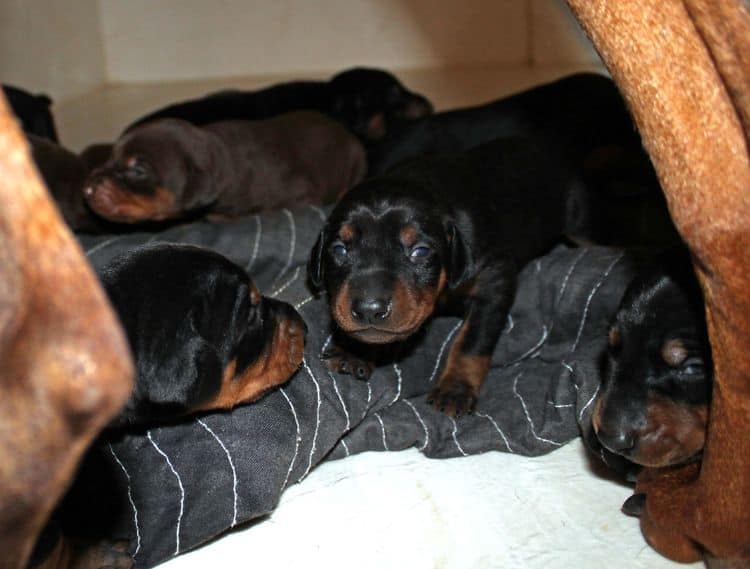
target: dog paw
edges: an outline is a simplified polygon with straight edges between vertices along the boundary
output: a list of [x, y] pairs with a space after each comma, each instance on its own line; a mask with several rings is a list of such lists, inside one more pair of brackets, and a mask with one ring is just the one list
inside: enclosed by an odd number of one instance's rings
[[134, 566], [134, 561], [128, 552], [129, 544], [128, 540], [120, 540], [114, 541], [103, 540], [95, 542], [77, 542], [74, 546], [74, 551], [75, 567], [110, 569], [132, 569]]
[[450, 416], [455, 418], [473, 413], [477, 402], [477, 397], [472, 387], [459, 380], [443, 382], [432, 390], [428, 395], [427, 402], [431, 404], [440, 411], [445, 413]]
[[620, 510], [626, 515], [634, 517], [640, 517], [645, 506], [646, 499], [646, 495], [642, 493], [637, 493], [630, 496], [623, 504]]
[[374, 369], [374, 363], [358, 357], [336, 346], [332, 346], [321, 355], [322, 360], [330, 371], [341, 374], [350, 375], [360, 380], [365, 380], [369, 379]]

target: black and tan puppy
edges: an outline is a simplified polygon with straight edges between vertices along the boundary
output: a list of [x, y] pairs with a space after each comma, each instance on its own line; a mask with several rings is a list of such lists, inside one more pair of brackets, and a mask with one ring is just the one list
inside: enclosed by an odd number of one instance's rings
[[261, 296], [246, 272], [218, 253], [188, 245], [161, 244], [140, 248], [121, 255], [100, 271], [101, 280], [126, 332], [136, 364], [135, 388], [125, 408], [110, 427], [123, 427], [147, 423], [158, 423], [200, 411], [227, 409], [256, 399], [272, 388], [288, 380], [298, 368], [303, 356], [305, 325], [298, 313], [288, 304]]
[[258, 120], [297, 110], [313, 110], [318, 111], [341, 123], [364, 142], [382, 138], [393, 124], [426, 116], [432, 112], [432, 106], [426, 98], [410, 91], [393, 75], [385, 71], [369, 68], [353, 68], [337, 74], [330, 81], [295, 81], [276, 85], [256, 91], [227, 90], [209, 94], [201, 98], [174, 104], [158, 110], [139, 119], [126, 128], [126, 132], [142, 124], [165, 118], [175, 118], [184, 120], [198, 126], [228, 120]]
[[[191, 414], [231, 408], [257, 399], [271, 389], [287, 381], [299, 367], [303, 357], [305, 325], [298, 313], [288, 304], [261, 296], [246, 272], [218, 253], [190, 245], [158, 244], [139, 248], [116, 257], [100, 271], [100, 278], [126, 332], [136, 366], [135, 387], [124, 409], [109, 423], [103, 435], [105, 439], [127, 429], [148, 427], [182, 419]], [[91, 537], [85, 523], [77, 518], [75, 498], [68, 496], [61, 509], [39, 538], [30, 567], [37, 569], [98, 569], [102, 567], [125, 569], [134, 566], [125, 541], [111, 542], [104, 536]], [[64, 532], [59, 524], [64, 519]]]
[[228, 217], [308, 203], [323, 204], [332, 202], [362, 178], [366, 169], [364, 150], [358, 140], [337, 123], [316, 112], [300, 111], [261, 121], [228, 121], [197, 127], [185, 121], [174, 119], [164, 119], [135, 128], [118, 140], [108, 161], [93, 172], [84, 191], [85, 199], [94, 212], [107, 220], [124, 223], [178, 219], [192, 214], [209, 213]]
[[637, 464], [650, 467], [663, 467], [692, 461], [700, 457], [705, 441], [709, 401], [711, 397], [712, 371], [702, 296], [687, 252], [680, 250], [661, 255], [638, 275], [627, 289], [609, 333], [609, 346], [606, 354], [602, 386], [593, 411], [592, 424], [600, 443], [607, 449]]
[[50, 109], [52, 101], [47, 95], [41, 94], [36, 95], [20, 88], [8, 85], [2, 85], [3, 92], [15, 116], [20, 119], [22, 128], [26, 133], [58, 142], [58, 137], [53, 117]]
[[403, 160], [431, 153], [461, 152], [500, 137], [517, 136], [532, 137], [565, 162], [588, 187], [591, 206], [600, 213], [592, 218], [587, 238], [600, 244], [630, 246], [643, 244], [664, 246], [678, 243], [679, 239], [668, 214], [666, 204], [650, 160], [644, 149], [627, 107], [614, 82], [608, 77], [593, 73], [578, 73], [536, 86], [486, 104], [436, 113], [419, 121], [400, 124], [391, 129], [382, 140], [368, 148], [369, 175], [381, 174]]
[[84, 185], [89, 171], [83, 159], [67, 149], [49, 140], [29, 134], [28, 138], [34, 161], [48, 188], [67, 224], [72, 230], [90, 233], [98, 233], [105, 230], [107, 224], [93, 214], [85, 202], [83, 194]]
[[[333, 210], [312, 252], [309, 268], [310, 283], [328, 292], [332, 317], [341, 333], [363, 344], [385, 344], [404, 340], [415, 334], [443, 301], [464, 319], [438, 382], [430, 397], [436, 407], [456, 416], [472, 411], [489, 367], [490, 360], [514, 298], [517, 273], [526, 262], [548, 250], [566, 231], [572, 182], [564, 169], [532, 142], [518, 138], [501, 139], [463, 154], [439, 155], [414, 159], [382, 176], [369, 179], [346, 194]], [[329, 360], [329, 366], [364, 377], [368, 370], [339, 355]]]

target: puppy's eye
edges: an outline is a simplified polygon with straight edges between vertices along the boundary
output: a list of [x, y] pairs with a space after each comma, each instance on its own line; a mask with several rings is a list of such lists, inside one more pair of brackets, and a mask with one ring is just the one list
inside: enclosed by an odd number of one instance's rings
[[411, 249], [409, 256], [411, 260], [418, 260], [423, 259], [431, 254], [431, 250], [429, 247], [422, 245], [418, 245]]
[[348, 253], [346, 246], [341, 242], [335, 242], [332, 246], [331, 250], [334, 255], [338, 257], [345, 257]]
[[702, 359], [698, 357], [690, 357], [684, 361], [680, 369], [681, 373], [692, 375], [696, 374], [700, 374], [704, 372], [704, 363]]

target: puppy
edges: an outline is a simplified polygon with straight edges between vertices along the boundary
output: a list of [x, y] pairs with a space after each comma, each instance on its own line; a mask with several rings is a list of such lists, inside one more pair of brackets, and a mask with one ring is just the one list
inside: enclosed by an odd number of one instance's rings
[[117, 257], [100, 272], [101, 280], [126, 332], [136, 364], [135, 388], [123, 411], [111, 424], [109, 428], [130, 427], [138, 424], [161, 422], [200, 411], [227, 409], [256, 399], [270, 389], [288, 380], [301, 364], [306, 326], [298, 313], [288, 304], [261, 296], [246, 272], [224, 257], [209, 250], [187, 245], [160, 244], [140, 248]]
[[533, 137], [537, 144], [546, 146], [549, 152], [560, 156], [588, 188], [591, 206], [600, 213], [591, 217], [586, 239], [601, 244], [624, 246], [643, 245], [671, 246], [679, 242], [656, 176], [624, 101], [612, 79], [599, 74], [579, 73], [537, 86], [487, 104], [438, 113], [416, 122], [404, 123], [392, 128], [382, 140], [368, 147], [368, 175], [379, 175], [405, 159], [436, 152], [461, 152], [500, 137], [516, 136]]
[[417, 119], [432, 113], [432, 106], [426, 98], [405, 88], [392, 74], [382, 70], [366, 68], [353, 68], [337, 74], [329, 81], [297, 81], [280, 84], [256, 91], [227, 90], [209, 94], [201, 98], [174, 104], [158, 110], [139, 119], [126, 128], [126, 132], [142, 124], [165, 118], [178, 118], [199, 126], [227, 120], [258, 120], [297, 110], [316, 110], [338, 121], [364, 142], [382, 138], [391, 126], [401, 121]]
[[610, 330], [602, 385], [592, 416], [593, 429], [602, 445], [607, 449], [635, 463], [650, 467], [663, 467], [698, 460], [704, 447], [712, 383], [712, 369], [702, 296], [687, 251], [679, 250], [661, 255], [649, 266], [641, 271], [627, 289]]
[[52, 100], [45, 94], [35, 95], [20, 88], [7, 85], [2, 85], [3, 92], [10, 105], [13, 112], [21, 121], [22, 129], [28, 134], [32, 134], [39, 137], [48, 139], [54, 142], [59, 142], [53, 117], [50, 108]]
[[89, 233], [98, 233], [105, 230], [106, 224], [91, 212], [84, 200], [83, 189], [89, 171], [85, 163], [79, 156], [48, 139], [29, 134], [27, 138], [31, 148], [33, 159], [47, 187], [55, 201], [68, 226], [73, 230]]
[[201, 128], [182, 120], [166, 119], [148, 123], [133, 129], [118, 140], [108, 161], [92, 173], [84, 191], [86, 201], [95, 213], [110, 221], [128, 223], [179, 219], [192, 214], [210, 213], [228, 217], [307, 203], [322, 204], [332, 202], [363, 177], [366, 167], [364, 151], [359, 141], [338, 124], [318, 113], [301, 111], [262, 121], [230, 121], [211, 124]]
[[[105, 427], [104, 438], [114, 436], [122, 430], [140, 428], [181, 419], [193, 413], [228, 409], [257, 399], [292, 376], [302, 362], [306, 326], [297, 312], [288, 304], [261, 296], [246, 272], [224, 257], [212, 251], [188, 245], [159, 244], [139, 248], [120, 255], [100, 271], [100, 278], [125, 330], [136, 364], [135, 387], [123, 410]], [[30, 566], [39, 569], [96, 569], [103, 567], [126, 569], [133, 565], [125, 543], [79, 536], [81, 522], [69, 508], [77, 508], [74, 498], [69, 504], [64, 501], [60, 510], [40, 536]]]
[[[463, 154], [428, 156], [404, 163], [387, 174], [367, 180], [346, 194], [331, 213], [310, 256], [309, 273], [311, 285], [328, 293], [331, 313], [339, 332], [361, 344], [386, 344], [405, 340], [416, 333], [441, 304], [464, 319], [430, 400], [436, 407], [455, 417], [472, 411], [489, 367], [490, 360], [514, 298], [517, 273], [525, 263], [549, 249], [565, 232], [573, 182], [565, 169], [528, 139], [510, 138], [498, 140]], [[366, 377], [369, 369], [335, 350], [327, 363], [333, 369]]]

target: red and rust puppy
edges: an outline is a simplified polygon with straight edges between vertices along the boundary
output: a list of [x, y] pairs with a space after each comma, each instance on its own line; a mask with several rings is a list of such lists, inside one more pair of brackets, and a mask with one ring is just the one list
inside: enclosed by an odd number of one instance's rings
[[600, 442], [606, 449], [640, 465], [659, 468], [697, 460], [701, 455], [705, 441], [712, 382], [712, 370], [702, 295], [687, 252], [681, 250], [659, 255], [651, 265], [639, 273], [627, 289], [609, 334], [609, 341], [601, 390], [596, 402], [592, 418], [592, 425]]
[[165, 421], [199, 411], [230, 408], [256, 399], [272, 388], [288, 380], [302, 362], [306, 326], [298, 313], [289, 304], [261, 296], [246, 272], [218, 253], [188, 245], [160, 244], [136, 249], [116, 258], [100, 272], [102, 283], [123, 325], [133, 352], [136, 368], [135, 388], [126, 406], [109, 427], [121, 427]]
[[340, 125], [318, 113], [301, 111], [262, 121], [225, 121], [200, 128], [182, 120], [166, 119], [143, 125], [130, 131], [118, 140], [108, 161], [92, 173], [84, 192], [85, 198], [95, 213], [108, 220], [123, 223], [170, 220], [201, 213], [236, 216], [248, 213], [308, 203], [323, 204], [332, 202], [362, 178], [367, 168], [363, 146]]
[[158, 110], [136, 121], [127, 128], [126, 132], [143, 124], [166, 118], [182, 119], [198, 126], [228, 120], [259, 120], [298, 110], [316, 110], [339, 122], [364, 142], [380, 139], [395, 124], [424, 117], [432, 113], [433, 109], [429, 101], [421, 95], [410, 91], [393, 75], [383, 70], [359, 67], [346, 70], [332, 77], [330, 81], [296, 81], [283, 83], [255, 91], [227, 90], [209, 94], [203, 97], [174, 104]]
[[[444, 300], [447, 309], [456, 308], [464, 321], [437, 384], [430, 397], [436, 407], [456, 416], [472, 411], [489, 367], [491, 357], [514, 298], [518, 270], [528, 261], [549, 249], [565, 233], [571, 180], [564, 169], [536, 145], [520, 137], [498, 140], [463, 154], [441, 155], [417, 158], [381, 176], [367, 180], [347, 193], [333, 210], [313, 250], [309, 266], [310, 282], [328, 293], [333, 320], [342, 334], [363, 344], [385, 344], [405, 340], [416, 333]], [[329, 359], [329, 367], [365, 378], [370, 370], [367, 365], [355, 365], [344, 356]]]

